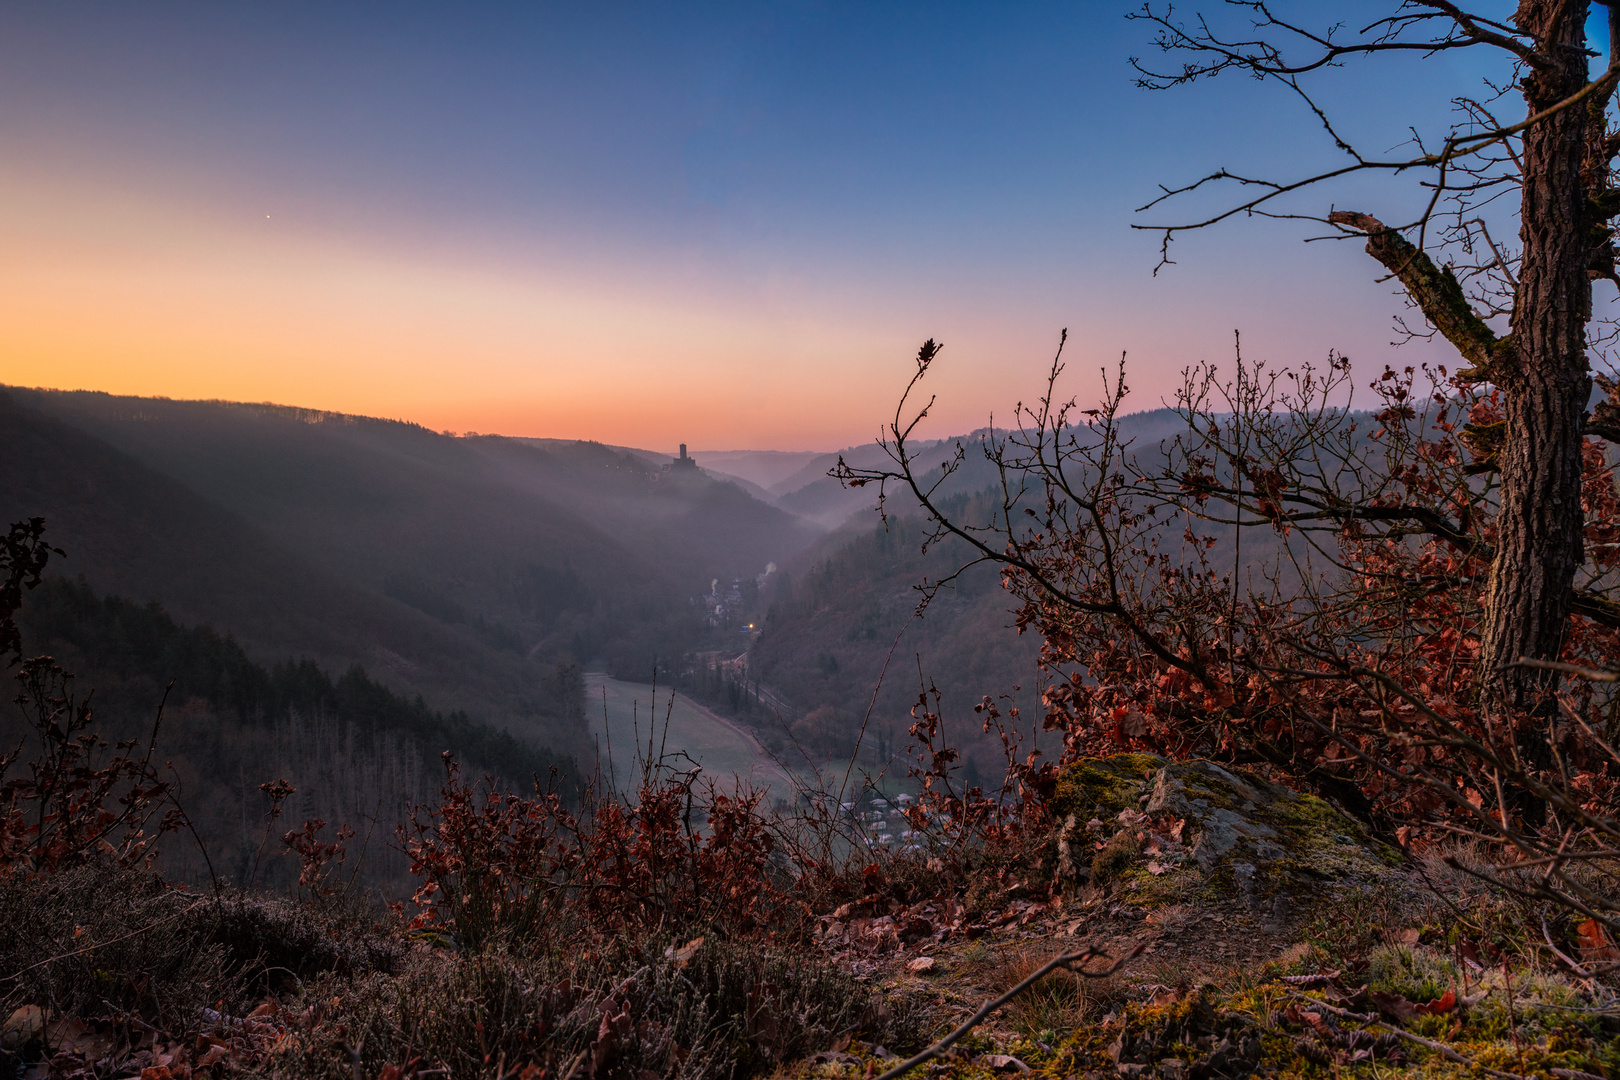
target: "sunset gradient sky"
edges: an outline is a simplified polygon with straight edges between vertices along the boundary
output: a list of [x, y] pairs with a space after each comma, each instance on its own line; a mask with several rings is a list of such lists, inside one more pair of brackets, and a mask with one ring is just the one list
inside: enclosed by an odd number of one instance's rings
[[[1075, 392], [1090, 395], [1099, 369], [1129, 349], [1136, 408], [1156, 407], [1188, 362], [1229, 357], [1236, 328], [1249, 355], [1287, 364], [1342, 349], [1370, 374], [1385, 362], [1399, 303], [1357, 244], [1301, 243], [1309, 228], [1242, 220], [1177, 245], [1178, 264], [1153, 277], [1158, 240], [1129, 226], [1158, 183], [1183, 183], [1216, 166], [1292, 177], [1334, 159], [1310, 116], [1276, 90], [1237, 78], [1190, 91], [1136, 89], [1127, 58], [1150, 52], [1149, 28], [1123, 17], [1136, 3], [948, 3], [540, 4], [51, 2], [0, 7], [0, 383], [282, 403], [415, 420], [437, 429], [576, 438], [652, 447], [828, 449], [871, 438], [892, 407], [923, 337], [944, 340], [934, 433], [966, 431], [1035, 393], [1061, 327], [1070, 328]], [[1484, 52], [1356, 63], [1322, 77], [1323, 97], [1377, 151], [1446, 121], [1450, 97], [1503, 70]], [[1398, 219], [1419, 195], [1408, 181], [1326, 189], [1303, 207], [1350, 206]], [[1342, 3], [1341, 18], [1389, 7]]]

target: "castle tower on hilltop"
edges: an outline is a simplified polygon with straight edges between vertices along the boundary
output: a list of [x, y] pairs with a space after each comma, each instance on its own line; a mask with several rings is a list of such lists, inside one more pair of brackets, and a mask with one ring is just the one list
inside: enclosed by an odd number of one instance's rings
[[697, 469], [696, 460], [687, 456], [687, 444], [681, 443], [679, 457], [672, 460], [672, 466], [676, 468], [684, 468]]

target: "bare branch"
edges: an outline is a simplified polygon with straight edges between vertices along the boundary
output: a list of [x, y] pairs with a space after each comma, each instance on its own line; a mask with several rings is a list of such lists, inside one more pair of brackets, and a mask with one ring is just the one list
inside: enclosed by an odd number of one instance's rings
[[1014, 1000], [1054, 970], [1063, 968], [1087, 978], [1104, 978], [1116, 972], [1126, 963], [1141, 953], [1146, 946], [1140, 944], [1127, 955], [1116, 961], [1107, 969], [1095, 971], [1088, 970], [1083, 966], [1092, 959], [1106, 956], [1091, 947], [1079, 952], [1066, 953], [1053, 958], [1004, 994], [983, 1004], [967, 1021], [921, 1052], [879, 1075], [875, 1080], [895, 1080], [928, 1061], [942, 1056], [953, 1045], [1001, 1007]]
[[1329, 222], [1367, 236], [1366, 252], [1399, 279], [1425, 316], [1474, 366], [1462, 376], [1477, 381], [1486, 380], [1499, 352], [1511, 339], [1501, 339], [1475, 314], [1450, 267], [1437, 267], [1427, 254], [1372, 216], [1352, 211], [1335, 211], [1329, 215]]

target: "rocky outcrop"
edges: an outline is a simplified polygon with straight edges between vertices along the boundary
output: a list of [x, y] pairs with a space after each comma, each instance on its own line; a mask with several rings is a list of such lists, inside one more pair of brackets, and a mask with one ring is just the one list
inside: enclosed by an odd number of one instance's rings
[[1128, 902], [1147, 905], [1174, 899], [1236, 897], [1251, 907], [1286, 909], [1289, 892], [1318, 882], [1365, 883], [1393, 874], [1400, 853], [1372, 838], [1362, 824], [1320, 799], [1205, 760], [1174, 762], [1153, 755], [1135, 754], [1079, 761], [1064, 772], [1051, 805], [1063, 823], [1058, 839], [1058, 872], [1066, 885], [1112, 889]]

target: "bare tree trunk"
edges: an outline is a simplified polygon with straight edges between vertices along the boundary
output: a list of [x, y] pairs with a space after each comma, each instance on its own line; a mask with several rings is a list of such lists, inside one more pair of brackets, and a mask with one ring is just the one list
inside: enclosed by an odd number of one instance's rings
[[[1504, 395], [1506, 430], [1498, 460], [1501, 479], [1501, 508], [1496, 523], [1496, 555], [1486, 593], [1479, 666], [1482, 705], [1488, 708], [1531, 707], [1548, 683], [1547, 673], [1511, 665], [1521, 657], [1557, 658], [1570, 609], [1572, 585], [1584, 555], [1580, 498], [1582, 423], [1592, 384], [1587, 365], [1585, 326], [1591, 311], [1591, 283], [1588, 274], [1591, 216], [1582, 170], [1587, 147], [1588, 110], [1571, 106], [1527, 128], [1523, 141], [1524, 180], [1521, 216], [1522, 261], [1510, 338], [1497, 350], [1486, 374]], [[1527, 72], [1522, 88], [1531, 114], [1547, 109], [1580, 90], [1588, 81], [1584, 26], [1588, 5], [1584, 0], [1522, 0], [1515, 18], [1520, 29], [1538, 38], [1542, 53], [1560, 58], [1559, 66]]]

